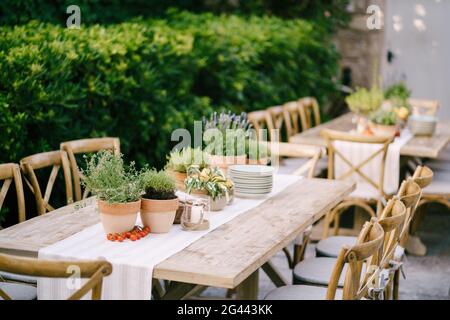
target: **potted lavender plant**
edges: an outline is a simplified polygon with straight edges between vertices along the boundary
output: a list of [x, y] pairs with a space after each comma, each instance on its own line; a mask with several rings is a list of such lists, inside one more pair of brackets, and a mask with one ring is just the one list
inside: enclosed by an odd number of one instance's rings
[[218, 115], [216, 112], [211, 115], [209, 119], [204, 118], [203, 120], [204, 136], [206, 145], [205, 150], [207, 152], [211, 155], [211, 166], [215, 166], [220, 167], [225, 173], [229, 165], [238, 164], [246, 164], [246, 142], [249, 136], [249, 130], [251, 126], [247, 118], [246, 112], [239, 115], [234, 114], [230, 112], [226, 113], [223, 112]]

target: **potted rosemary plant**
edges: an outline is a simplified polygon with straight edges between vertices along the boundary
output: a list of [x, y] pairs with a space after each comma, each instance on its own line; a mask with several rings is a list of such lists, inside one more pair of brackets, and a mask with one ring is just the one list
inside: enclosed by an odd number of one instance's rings
[[188, 176], [185, 182], [186, 192], [190, 194], [196, 194], [204, 197], [210, 199], [210, 211], [221, 211], [227, 204], [227, 197], [233, 189], [233, 185], [232, 181], [226, 178], [221, 170], [217, 167], [211, 168], [205, 168], [202, 170], [195, 166], [189, 167]]
[[92, 156], [92, 157], [87, 163], [87, 167], [83, 172], [84, 176], [82, 182], [85, 187], [97, 196], [98, 207], [104, 229], [107, 234], [112, 233], [121, 233], [131, 231], [135, 226], [137, 215], [141, 206], [141, 197], [143, 190], [141, 186], [138, 172], [136, 171], [133, 162], [128, 166], [124, 165], [122, 155], [117, 156], [107, 151], [100, 151]]
[[141, 174], [141, 182], [145, 192], [142, 198], [141, 209], [141, 219], [144, 225], [149, 227], [151, 233], [166, 233], [170, 231], [170, 229], [174, 222], [176, 211], [179, 206], [179, 200], [175, 193], [176, 187], [175, 180], [164, 171], [159, 171], [146, 169]]
[[199, 148], [192, 148], [188, 147], [180, 150], [176, 150], [171, 152], [168, 157], [168, 161], [165, 168], [168, 174], [175, 179], [177, 189], [184, 190], [185, 187], [184, 182], [187, 177], [187, 171], [189, 167], [193, 165], [197, 165], [201, 169], [205, 168], [209, 166], [210, 158], [209, 154], [203, 151]]

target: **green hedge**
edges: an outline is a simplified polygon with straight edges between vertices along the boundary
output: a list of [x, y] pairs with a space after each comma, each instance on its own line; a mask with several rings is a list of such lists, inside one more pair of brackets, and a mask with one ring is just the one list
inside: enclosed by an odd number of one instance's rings
[[276, 0], [189, 0], [77, 0], [75, 4], [72, 0], [54, 0], [50, 1], [34, 0], [1, 0], [0, 5], [0, 25], [5, 24], [13, 25], [27, 23], [32, 19], [57, 24], [64, 26], [67, 18], [66, 9], [69, 5], [76, 4], [81, 8], [82, 24], [103, 23], [116, 23], [125, 21], [131, 18], [140, 16], [145, 18], [165, 16], [167, 9], [174, 8], [181, 10], [189, 10], [196, 13], [210, 11], [218, 14], [223, 13], [247, 15], [271, 15], [286, 18], [300, 18], [313, 20], [319, 26], [328, 30], [332, 30], [347, 23], [349, 19], [348, 11], [346, 10], [349, 0], [318, 0], [310, 1]]
[[56, 26], [34, 22], [21, 26], [0, 28], [0, 162], [17, 161], [22, 157], [37, 152], [58, 149], [60, 141], [108, 135], [121, 137], [123, 153], [140, 164], [146, 163], [161, 167], [171, 146], [170, 135], [173, 129], [191, 126], [192, 122], [214, 109], [255, 110], [307, 95], [313, 95], [322, 99], [334, 90], [332, 79], [337, 70], [337, 54], [325, 35], [314, 30], [314, 25], [300, 20], [283, 21], [277, 18], [241, 18], [233, 16], [214, 16], [210, 14], [171, 13], [170, 19], [138, 21], [103, 27], [97, 25], [76, 30], [70, 30]]

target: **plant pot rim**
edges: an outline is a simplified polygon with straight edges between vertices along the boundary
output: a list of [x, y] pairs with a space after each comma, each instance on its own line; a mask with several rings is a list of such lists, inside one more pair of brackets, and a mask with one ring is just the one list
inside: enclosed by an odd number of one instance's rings
[[97, 202], [99, 210], [101, 214], [114, 215], [123, 215], [136, 214], [139, 212], [141, 205], [141, 199], [138, 200], [133, 202], [119, 203], [111, 203], [111, 204], [103, 200], [97, 199]]
[[126, 205], [136, 204], [140, 202], [142, 200], [140, 199], [135, 201], [127, 202], [120, 202], [110, 203], [104, 200], [98, 199], [97, 200], [97, 201], [109, 206], [113, 206]]
[[175, 198], [169, 199], [158, 199], [146, 198], [144, 197], [140, 200], [145, 201], [154, 201], [167, 202], [177, 200], [178, 200], [180, 199], [176, 196]]

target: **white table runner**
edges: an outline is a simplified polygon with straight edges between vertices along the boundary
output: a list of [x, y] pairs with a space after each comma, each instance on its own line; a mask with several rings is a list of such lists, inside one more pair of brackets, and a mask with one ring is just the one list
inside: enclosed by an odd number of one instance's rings
[[[392, 194], [397, 192], [399, 186], [400, 166], [400, 150], [413, 136], [408, 129], [403, 129], [399, 138], [397, 136], [389, 146], [386, 158], [384, 180], [384, 190], [386, 194]], [[356, 166], [368, 158], [383, 146], [380, 144], [371, 144], [342, 141], [336, 141], [334, 146], [338, 150], [352, 163]], [[377, 197], [381, 196], [376, 189], [357, 174], [353, 173], [348, 179], [357, 182], [357, 188], [352, 195], [366, 198], [369, 197]], [[379, 155], [363, 166], [360, 170], [377, 184], [379, 181], [382, 158], [381, 153]], [[346, 173], [351, 168], [339, 156], [335, 156], [335, 161], [334, 165], [335, 171], [335, 176], [338, 177]]]
[[[104, 279], [102, 298], [115, 300], [134, 299], [146, 300], [151, 298], [152, 276], [154, 266], [180, 251], [216, 228], [266, 201], [300, 179], [302, 177], [287, 175], [275, 175], [272, 193], [264, 198], [258, 199], [246, 199], [236, 198], [232, 204], [221, 211], [216, 213], [210, 213], [207, 218], [210, 222], [210, 229], [203, 231], [183, 231], [179, 225], [174, 225], [170, 232], [166, 234], [152, 234], [136, 242], [126, 241], [122, 243], [108, 241], [100, 223], [92, 226], [66, 239], [40, 250], [38, 255], [39, 259], [69, 260], [90, 259], [88, 260], [104, 258], [113, 265], [113, 273], [108, 277]], [[73, 279], [62, 279], [40, 278], [38, 282], [38, 299], [66, 299], [77, 289], [70, 289], [73, 285]], [[82, 210], [95, 210], [94, 205]], [[90, 293], [84, 298], [91, 298]]]

